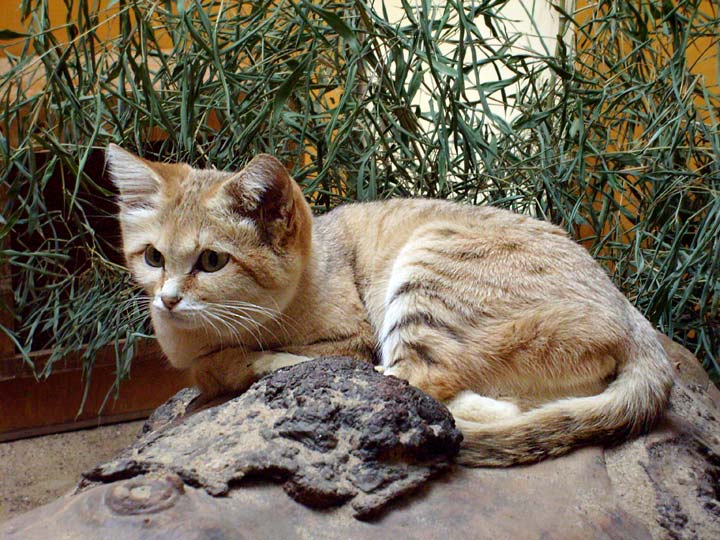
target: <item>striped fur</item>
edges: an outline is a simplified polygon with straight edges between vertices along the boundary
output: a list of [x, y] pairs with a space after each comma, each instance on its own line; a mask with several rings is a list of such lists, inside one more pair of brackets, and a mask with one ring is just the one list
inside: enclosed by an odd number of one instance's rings
[[[386, 374], [401, 377], [448, 404], [465, 436], [461, 462], [471, 465], [504, 466], [559, 455], [591, 441], [616, 441], [647, 429], [663, 411], [671, 383], [670, 364], [650, 324], [627, 301], [588, 254], [554, 225], [490, 207], [470, 207], [440, 201], [400, 200], [344, 206], [314, 220], [298, 186], [274, 158], [259, 155], [239, 174], [195, 170], [183, 165], [162, 165], [144, 161], [115, 147], [108, 154], [113, 177], [119, 188], [124, 247], [129, 267], [150, 296], [156, 299], [169, 279], [182, 298], [177, 313], [167, 312], [159, 301], [150, 303], [154, 329], [172, 365], [192, 372], [198, 385], [208, 395], [243, 388], [266, 371], [323, 354], [347, 354], [377, 362]], [[210, 275], [192, 270], [200, 251], [210, 249], [230, 253], [230, 264]], [[165, 268], [148, 268], [141, 254], [149, 243], [165, 255]], [[152, 172], [143, 178], [143, 166]]]

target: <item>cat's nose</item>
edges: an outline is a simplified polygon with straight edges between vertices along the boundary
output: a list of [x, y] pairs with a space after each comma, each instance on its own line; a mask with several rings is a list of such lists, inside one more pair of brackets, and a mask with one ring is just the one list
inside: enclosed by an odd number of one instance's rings
[[161, 300], [164, 306], [169, 310], [171, 310], [181, 301], [182, 297], [176, 294], [161, 294]]

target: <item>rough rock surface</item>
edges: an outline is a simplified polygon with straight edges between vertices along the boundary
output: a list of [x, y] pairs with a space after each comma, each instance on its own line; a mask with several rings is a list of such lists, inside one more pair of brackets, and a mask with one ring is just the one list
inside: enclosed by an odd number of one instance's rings
[[678, 375], [671, 397], [667, 418], [650, 434], [617, 447], [605, 450], [607, 469], [614, 490], [622, 504], [645, 522], [654, 539], [699, 540], [720, 538], [720, 393], [692, 354], [681, 346], [662, 336], [664, 347], [676, 364]]
[[268, 478], [281, 481], [286, 492], [297, 501], [315, 508], [325, 508], [349, 501], [357, 517], [366, 517], [380, 509], [395, 497], [419, 486], [433, 474], [450, 466], [452, 458], [458, 451], [462, 437], [446, 408], [404, 381], [379, 375], [371, 365], [348, 358], [327, 358], [305, 363], [277, 371], [253, 385], [247, 392], [222, 405], [203, 410], [176, 424], [172, 424], [174, 415], [183, 410], [193, 394], [185, 392], [173, 399], [151, 419], [151, 425], [169, 422], [169, 427], [148, 433], [120, 457], [85, 474], [90, 482], [107, 482], [155, 471], [173, 472], [188, 484], [205, 488], [210, 495], [227, 495], [231, 485], [246, 479]]
[[[678, 380], [672, 394], [669, 417], [651, 433], [613, 448], [587, 447], [560, 458], [528, 466], [501, 469], [470, 469], [454, 467], [412, 493], [397, 499], [370, 521], [358, 521], [351, 516], [358, 511], [347, 505], [320, 510], [311, 509], [284, 495], [276, 484], [246, 478], [239, 484], [229, 479], [225, 497], [212, 496], [189, 477], [167, 472], [167, 468], [146, 473], [130, 468], [129, 477], [110, 483], [100, 483], [0, 525], [0, 538], [31, 540], [48, 538], [148, 540], [225, 539], [412, 539], [467, 538], [502, 540], [528, 539], [579, 540], [602, 539], [695, 539], [700, 540], [720, 538], [720, 394], [688, 351], [666, 339], [665, 347], [678, 365]], [[174, 404], [152, 420], [150, 433], [138, 443], [178, 427], [175, 419], [193, 395], [186, 393], [178, 396]], [[376, 391], [372, 391], [372, 402], [378, 399]]]

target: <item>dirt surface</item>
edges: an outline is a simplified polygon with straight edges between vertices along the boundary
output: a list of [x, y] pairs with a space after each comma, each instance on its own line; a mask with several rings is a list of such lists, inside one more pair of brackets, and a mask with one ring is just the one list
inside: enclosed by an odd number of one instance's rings
[[56, 499], [75, 487], [82, 473], [99, 463], [112, 457], [136, 440], [143, 424], [142, 420], [91, 429], [32, 438], [0, 444], [0, 522]]

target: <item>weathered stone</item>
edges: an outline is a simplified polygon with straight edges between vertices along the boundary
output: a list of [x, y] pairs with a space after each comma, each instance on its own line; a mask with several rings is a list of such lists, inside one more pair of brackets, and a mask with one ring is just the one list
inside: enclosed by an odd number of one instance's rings
[[331, 358], [317, 360], [277, 371], [253, 385], [247, 392], [221, 405], [203, 410], [177, 423], [177, 418], [187, 407], [195, 393], [184, 392], [174, 398], [149, 420], [155, 431], [150, 431], [120, 457], [85, 474], [87, 482], [106, 482], [152, 472], [172, 472], [191, 485], [203, 487], [212, 495], [226, 495], [231, 487], [248, 478], [281, 481], [286, 492], [297, 501], [316, 508], [324, 508], [350, 501], [357, 517], [366, 517], [380, 509], [395, 497], [420, 485], [433, 474], [449, 467], [462, 438], [446, 408], [404, 381], [378, 374], [371, 365], [348, 358]]
[[154, 431], [158, 431], [173, 422], [181, 419], [186, 412], [189, 404], [199, 395], [199, 391], [195, 388], [185, 388], [180, 391], [161, 406], [156, 409], [146, 421], [143, 426], [142, 431], [143, 435]]
[[[284, 478], [286, 491], [313, 499], [316, 489], [303, 484], [310, 476], [295, 474], [306, 465], [300, 462], [297, 471], [260, 470], [237, 483], [232, 479], [217, 484], [226, 496], [214, 497], [202, 486], [206, 469], [187, 465], [204, 461], [201, 456], [172, 464], [185, 471], [185, 476], [168, 474], [166, 466], [147, 472], [133, 451], [102, 468], [103, 483], [88, 485], [81, 492], [25, 514], [0, 526], [0, 538], [31, 540], [51, 538], [184, 540], [207, 539], [385, 539], [390, 538], [427, 539], [450, 538], [556, 540], [629, 539], [720, 539], [719, 499], [720, 453], [720, 395], [691, 354], [668, 340], [665, 347], [678, 365], [678, 382], [672, 394], [670, 415], [654, 432], [613, 448], [590, 447], [536, 465], [503, 469], [469, 469], [453, 467], [404, 497], [398, 497], [369, 521], [354, 520], [352, 503], [318, 511], [285, 496], [277, 485], [268, 482], [264, 475]], [[307, 419], [299, 418], [293, 408], [298, 400], [283, 401], [283, 389], [274, 385], [267, 391], [285, 419], [281, 425], [290, 449], [277, 460], [289, 462], [302, 453], [331, 456], [344, 444], [344, 435], [324, 429], [318, 439], [311, 437]], [[174, 410], [153, 418], [152, 433], [145, 435], [136, 448], [177, 428], [192, 393], [186, 393], [173, 404]], [[383, 495], [383, 477], [356, 467], [348, 476], [347, 489], [367, 497], [369, 507], [376, 507], [370, 497]], [[378, 422], [364, 426], [360, 437], [370, 455], [391, 455], [373, 449], [386, 426]], [[187, 423], [204, 413], [208, 417], [195, 427], [200, 433], [221, 416], [219, 406], [183, 420]], [[259, 430], [258, 438], [273, 441], [273, 422]], [[211, 445], [198, 439], [210, 463], [218, 458]], [[324, 497], [334, 476], [321, 476], [319, 493]], [[372, 404], [379, 399], [374, 385], [382, 378], [368, 378]], [[333, 414], [332, 402], [322, 403], [323, 414]], [[343, 378], [347, 393], [354, 384]], [[402, 489], [401, 482], [395, 482], [395, 495]], [[183, 446], [180, 455], [192, 449]]]
[[614, 490], [622, 504], [644, 522], [655, 539], [700, 540], [720, 537], [720, 394], [691, 353], [663, 336], [663, 346], [676, 363], [679, 375], [672, 392], [668, 417], [650, 434], [606, 451], [607, 470]]
[[184, 494], [175, 498], [173, 506], [154, 514], [118, 514], [107, 505], [108, 494], [119, 485], [142, 482], [152, 483], [163, 479], [152, 474], [109, 484], [102, 484], [72, 497], [62, 499], [8, 523], [2, 531], [11, 539], [36, 540], [60, 537], [59, 530], [69, 539], [155, 539], [159, 540], [234, 539], [270, 540], [283, 539], [343, 540], [434, 539], [471, 538], [481, 540], [590, 540], [594, 539], [649, 540], [650, 536], [643, 524], [618, 507], [611, 489], [600, 448], [586, 448], [567, 457], [530, 466], [510, 469], [468, 469], [456, 467], [404, 498], [398, 499], [370, 522], [353, 519], [349, 506], [317, 511], [298, 503], [278, 492], [278, 488], [266, 482], [255, 482], [236, 486], [224, 497], [211, 497], [205, 490], [186, 486]]

